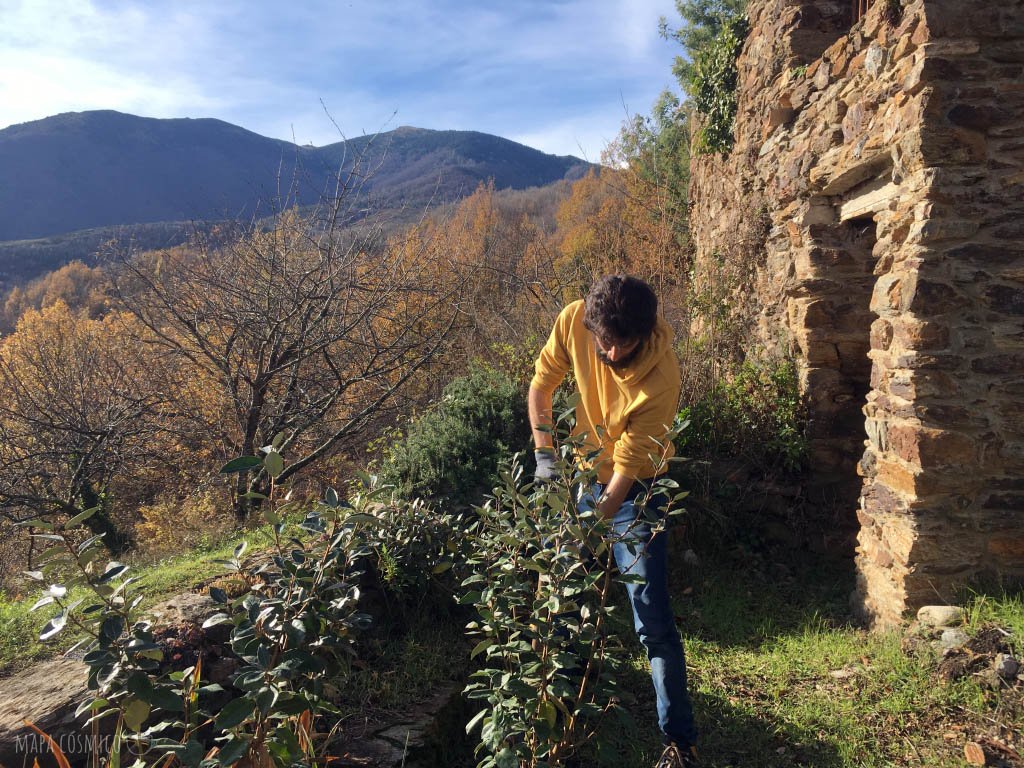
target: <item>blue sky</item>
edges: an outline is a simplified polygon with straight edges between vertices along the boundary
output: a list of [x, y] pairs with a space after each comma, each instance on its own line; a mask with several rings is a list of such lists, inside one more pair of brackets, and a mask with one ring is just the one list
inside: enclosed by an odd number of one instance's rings
[[578, 155], [596, 162], [628, 113], [647, 112], [660, 91], [673, 83], [670, 68], [679, 47], [657, 36], [658, 16], [677, 22], [673, 0], [339, 0], [295, 0], [293, 9], [279, 0], [0, 0], [0, 128], [66, 111], [107, 108], [151, 117], [216, 117], [268, 136], [321, 145], [349, 137], [407, 125], [430, 128], [473, 129], [504, 136], [552, 153]]

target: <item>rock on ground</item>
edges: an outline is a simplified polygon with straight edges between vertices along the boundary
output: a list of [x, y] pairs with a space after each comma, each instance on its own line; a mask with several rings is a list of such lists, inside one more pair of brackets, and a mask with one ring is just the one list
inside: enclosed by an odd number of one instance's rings
[[82, 662], [74, 659], [57, 659], [42, 662], [19, 674], [0, 680], [0, 764], [11, 768], [24, 765], [32, 765], [33, 758], [39, 757], [41, 765], [53, 764], [48, 758], [50, 750], [40, 737], [23, 724], [28, 719], [55, 739], [69, 757], [88, 755], [90, 745], [83, 735], [85, 728], [82, 720], [76, 721], [74, 711], [86, 695], [87, 666]]
[[918, 621], [927, 626], [934, 627], [947, 627], [961, 623], [963, 616], [963, 611], [959, 606], [939, 605], [922, 606], [918, 611], [917, 616]]

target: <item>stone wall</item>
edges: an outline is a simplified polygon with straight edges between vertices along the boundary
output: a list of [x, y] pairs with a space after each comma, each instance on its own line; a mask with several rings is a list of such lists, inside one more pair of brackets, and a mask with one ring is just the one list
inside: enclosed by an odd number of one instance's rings
[[[751, 280], [740, 287], [755, 345], [796, 355], [809, 412], [815, 483], [829, 489], [851, 524], [858, 526], [858, 605], [869, 619], [883, 625], [897, 623], [907, 611], [939, 599], [954, 600], [958, 587], [987, 576], [1024, 577], [1024, 0], [914, 0], [903, 5], [881, 0], [853, 27], [845, 0], [749, 0], [751, 32], [739, 60], [740, 84], [735, 148], [728, 156], [702, 156], [692, 162], [691, 229], [697, 249], [697, 274], [708, 274], [724, 252], [748, 258]], [[762, 242], [737, 242], [755, 218], [767, 219]]]

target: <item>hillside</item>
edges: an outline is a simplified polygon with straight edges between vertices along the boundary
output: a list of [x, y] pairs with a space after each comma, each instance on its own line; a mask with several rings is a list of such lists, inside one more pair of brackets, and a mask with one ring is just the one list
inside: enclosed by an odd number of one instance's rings
[[588, 165], [574, 157], [556, 157], [496, 136], [466, 131], [438, 131], [406, 127], [373, 136], [364, 136], [321, 147], [303, 146], [268, 138], [216, 119], [151, 119], [110, 111], [93, 111], [60, 115], [0, 129], [0, 242], [28, 240], [106, 226], [173, 221], [206, 221], [259, 214], [284, 196], [303, 205], [316, 202], [338, 172], [357, 169], [362, 189], [376, 207], [415, 206], [458, 199], [473, 191], [479, 182], [493, 178], [498, 189], [537, 186], [580, 174]]

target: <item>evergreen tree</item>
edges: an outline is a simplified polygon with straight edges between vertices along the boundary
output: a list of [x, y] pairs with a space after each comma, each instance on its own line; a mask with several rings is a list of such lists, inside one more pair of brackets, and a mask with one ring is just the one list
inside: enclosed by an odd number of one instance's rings
[[693, 63], [698, 53], [709, 45], [733, 19], [744, 14], [747, 0], [676, 0], [676, 8], [683, 21], [682, 25], [677, 28], [672, 28], [664, 17], [660, 21], [660, 32], [664, 38], [677, 41], [684, 48], [684, 53], [676, 57], [673, 67], [673, 73], [685, 91], [692, 97], [691, 82]]

